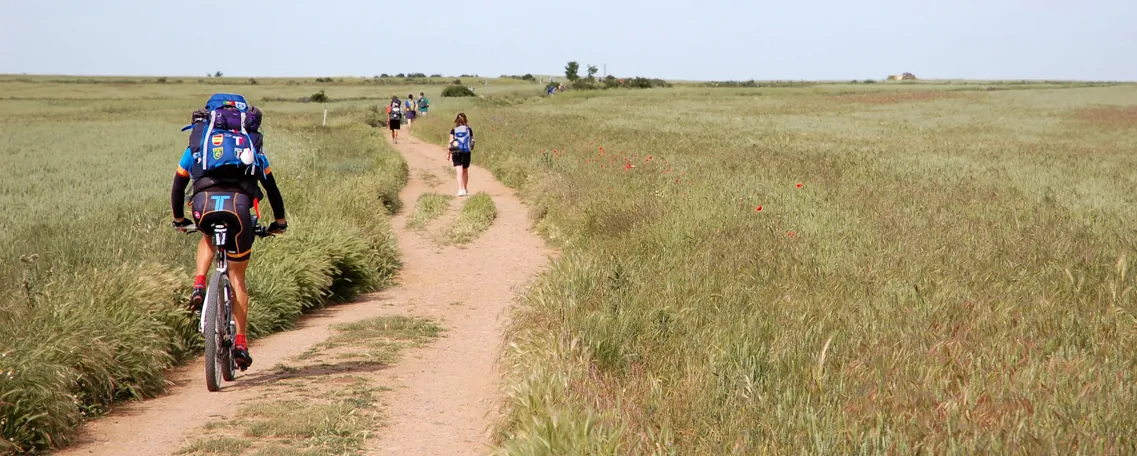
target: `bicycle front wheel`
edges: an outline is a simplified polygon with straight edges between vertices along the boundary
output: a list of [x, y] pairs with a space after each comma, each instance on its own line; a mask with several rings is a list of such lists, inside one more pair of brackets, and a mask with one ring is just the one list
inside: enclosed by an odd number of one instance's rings
[[223, 289], [221, 286], [220, 273], [215, 271], [210, 278], [203, 310], [205, 317], [205, 321], [203, 334], [205, 338], [205, 372], [207, 389], [213, 393], [220, 389], [222, 372], [221, 365], [222, 359], [221, 352], [224, 348], [221, 343], [222, 332], [219, 327], [219, 316], [222, 312]]

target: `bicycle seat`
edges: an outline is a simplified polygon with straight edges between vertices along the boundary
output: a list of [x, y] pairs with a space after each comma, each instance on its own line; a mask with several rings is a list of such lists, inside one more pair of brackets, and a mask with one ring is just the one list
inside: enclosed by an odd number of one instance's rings
[[204, 214], [198, 224], [204, 232], [208, 234], [219, 228], [229, 232], [228, 228], [233, 227], [238, 230], [242, 225], [237, 215], [230, 212], [217, 211]]

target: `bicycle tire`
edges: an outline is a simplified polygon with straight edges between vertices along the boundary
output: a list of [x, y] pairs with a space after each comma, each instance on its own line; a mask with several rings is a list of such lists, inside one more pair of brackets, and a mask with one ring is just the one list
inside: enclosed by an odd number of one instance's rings
[[225, 292], [225, 298], [222, 302], [229, 303], [219, 307], [219, 327], [225, 327], [219, 340], [229, 342], [227, 343], [221, 343], [219, 347], [220, 352], [219, 360], [221, 367], [221, 375], [223, 380], [232, 382], [235, 378], [235, 362], [233, 358], [233, 347], [235, 334], [230, 324], [232, 317], [232, 300], [234, 298], [229, 281], [226, 276], [221, 278], [222, 283], [221, 289]]
[[205, 322], [203, 334], [205, 339], [205, 368], [206, 384], [208, 391], [215, 392], [219, 390], [221, 385], [220, 352], [222, 348], [220, 342], [220, 333], [218, 329], [218, 319], [221, 307], [219, 298], [221, 290], [219, 277], [220, 273], [215, 271], [210, 277], [206, 299], [203, 308], [205, 315]]

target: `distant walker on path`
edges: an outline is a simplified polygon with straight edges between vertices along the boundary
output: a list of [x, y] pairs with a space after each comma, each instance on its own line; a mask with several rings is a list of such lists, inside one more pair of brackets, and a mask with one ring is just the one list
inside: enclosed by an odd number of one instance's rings
[[391, 137], [394, 143], [398, 145], [398, 132], [401, 127], [401, 122], [403, 118], [401, 103], [397, 96], [393, 96], [391, 102], [387, 107], [387, 111], [389, 118], [389, 128], [391, 133]]
[[471, 161], [471, 153], [474, 148], [474, 132], [468, 125], [468, 121], [465, 113], [459, 113], [454, 121], [455, 126], [451, 129], [449, 137], [448, 158], [455, 168], [459, 188], [457, 196], [467, 196], [468, 171]]

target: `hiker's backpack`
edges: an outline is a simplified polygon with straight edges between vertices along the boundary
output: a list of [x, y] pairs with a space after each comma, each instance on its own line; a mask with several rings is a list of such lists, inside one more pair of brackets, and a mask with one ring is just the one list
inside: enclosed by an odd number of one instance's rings
[[261, 145], [259, 129], [261, 118], [260, 111], [248, 104], [242, 95], [219, 93], [213, 95], [207, 102], [205, 108], [194, 112], [193, 124], [182, 130], [193, 129], [190, 135], [189, 146], [194, 157], [194, 163], [190, 173], [195, 181], [203, 177], [226, 177], [255, 176], [257, 164], [256, 156]]
[[391, 120], [401, 120], [403, 115], [401, 107], [401, 103], [393, 102], [390, 107], [391, 108], [389, 116]]
[[472, 137], [470, 128], [464, 125], [460, 125], [454, 128], [454, 140], [451, 145], [451, 150], [459, 152], [471, 152], [472, 148]]

